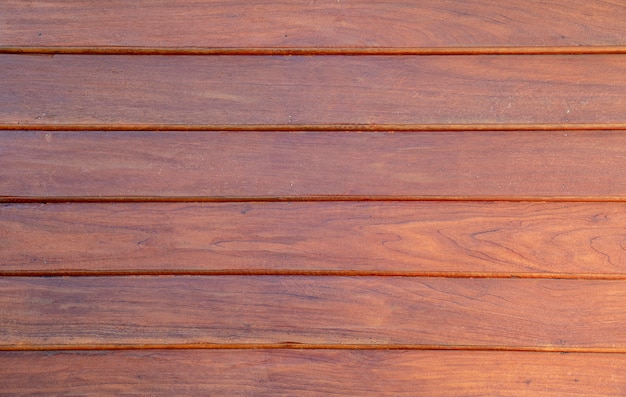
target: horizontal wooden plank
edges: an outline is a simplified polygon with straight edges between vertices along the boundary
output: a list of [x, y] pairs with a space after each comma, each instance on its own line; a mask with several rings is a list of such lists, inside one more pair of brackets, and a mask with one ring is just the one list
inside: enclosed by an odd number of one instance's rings
[[626, 203], [519, 203], [497, 202], [255, 202], [249, 203], [144, 203], [4, 204], [0, 209], [0, 275], [135, 274], [167, 273], [180, 274], [253, 274], [264, 273], [285, 274], [371, 274], [504, 276], [533, 277], [626, 277], [624, 244], [626, 225]]
[[623, 352], [626, 348], [626, 286], [623, 281], [605, 281], [544, 279], [473, 279], [365, 277], [199, 276], [26, 278], [0, 278], [0, 349], [147, 347], [237, 347], [288, 346], [315, 347], [352, 346], [444, 348], [542, 349], [547, 350], [592, 349]]
[[145, 351], [54, 352], [0, 352], [0, 375], [3, 380], [3, 394], [90, 394], [107, 395], [136, 394], [156, 396], [187, 395], [246, 395], [263, 396], [330, 395], [360, 396], [375, 395], [412, 396], [417, 395], [439, 396], [462, 395], [537, 396], [622, 396], [626, 385], [623, 374], [626, 369], [626, 357], [622, 354], [579, 354], [504, 352], [426, 351], [241, 350], [237, 351], [211, 350], [149, 350]]
[[626, 195], [626, 135], [621, 131], [419, 132], [386, 133], [380, 132], [201, 132], [96, 132], [0, 131], [0, 193], [5, 200], [14, 197], [159, 197], [204, 199], [335, 197], [439, 198], [444, 197], [537, 199], [564, 198], [625, 199]]
[[129, 126], [146, 124], [179, 125], [277, 125], [298, 127], [304, 125], [391, 125], [416, 125], [497, 124], [626, 123], [626, 57], [618, 55], [501, 56], [373, 56], [343, 57], [185, 56], [181, 57], [153, 56], [8, 55], [0, 55], [0, 69], [4, 71], [0, 87], [0, 125], [17, 127], [68, 125], [110, 125]]
[[27, 46], [120, 46], [187, 47], [386, 47], [547, 46], [624, 45], [626, 41], [622, 17], [626, 12], [623, 2], [595, 0], [585, 3], [573, 0], [558, 0], [545, 4], [530, 0], [514, 1], [475, 0], [423, 1], [418, 2], [402, 1], [387, 2], [367, 1], [351, 2], [331, 0], [314, 1], [205, 1], [189, 0], [157, 3], [146, 0], [134, 1], [132, 8], [124, 1], [35, 1], [5, 0], [0, 5], [0, 45]]

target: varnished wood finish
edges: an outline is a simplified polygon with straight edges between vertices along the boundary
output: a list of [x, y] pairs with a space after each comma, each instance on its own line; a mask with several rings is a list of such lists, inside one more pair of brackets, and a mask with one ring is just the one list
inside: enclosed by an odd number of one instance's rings
[[363, 1], [195, 1], [159, 2], [6, 0], [0, 6], [0, 395], [241, 395], [620, 396], [625, 394], [626, 322], [625, 224], [626, 186], [626, 35], [623, 3], [611, 0], [538, 2], [529, 0]]
[[515, 199], [569, 198], [626, 199], [626, 135], [623, 131], [431, 132], [253, 132], [236, 131], [226, 132], [106, 132], [0, 131], [0, 166], [5, 176], [0, 179], [0, 197], [160, 197], [217, 199], [333, 196], [337, 197], [440, 198], [444, 197]]
[[399, 346], [465, 348], [471, 347], [540, 350], [596, 349], [626, 352], [626, 284], [622, 281], [599, 280], [484, 279], [417, 278], [389, 277], [179, 276], [155, 277], [7, 278], [0, 281], [3, 333], [0, 337], [0, 349], [64, 348], [91, 347], [174, 346], [200, 347], [229, 346], [357, 346], [390, 347]]
[[452, 395], [551, 396], [622, 396], [626, 386], [623, 374], [626, 369], [626, 356], [622, 354], [567, 354], [555, 353], [435, 351], [232, 350], [149, 350], [141, 351], [55, 352], [0, 352], [0, 376], [4, 379], [2, 395], [70, 394], [95, 395], [118, 395], [130, 391], [137, 394], [156, 396], [187, 395], [217, 395], [292, 396], [296, 394], [314, 395], [407, 396], [421, 395], [446, 397]]
[[67, 46], [168, 47], [241, 48], [330, 47], [367, 48], [386, 47], [399, 48], [531, 46], [578, 46], [625, 45], [626, 41], [623, 20], [626, 8], [622, 2], [614, 0], [600, 0], [585, 2], [573, 0], [560, 0], [542, 3], [530, 0], [410, 1], [381, 2], [372, 0], [355, 2], [331, 0], [313, 1], [207, 1], [189, 0], [169, 2], [134, 1], [131, 7], [123, 0], [101, 2], [92, 0], [70, 1], [29, 1], [26, 6], [21, 0], [5, 0], [0, 5], [0, 46]]
[[325, 202], [245, 203], [217, 203], [7, 204], [0, 207], [0, 274], [60, 274], [160, 273], [167, 274], [222, 273], [361, 274], [445, 275], [452, 276], [584, 277], [626, 278], [624, 242], [626, 223], [626, 203], [406, 202]]
[[388, 125], [408, 125], [489, 124], [626, 123], [626, 57], [620, 55], [486, 56], [396, 56], [344, 57], [180, 56], [8, 55], [0, 55], [3, 78], [0, 84], [0, 125], [19, 127], [55, 125], [134, 125], [149, 124], [180, 125], [279, 125], [286, 126], [339, 124]]

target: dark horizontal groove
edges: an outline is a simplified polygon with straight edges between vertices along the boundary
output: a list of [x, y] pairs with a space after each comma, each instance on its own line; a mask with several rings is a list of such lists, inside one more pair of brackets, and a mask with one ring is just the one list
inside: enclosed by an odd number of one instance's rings
[[250, 202], [361, 202], [365, 201], [398, 202], [422, 201], [443, 202], [558, 202], [626, 202], [626, 196], [391, 196], [369, 195], [303, 195], [301, 196], [253, 196], [247, 197], [193, 196], [170, 197], [148, 196], [0, 196], [0, 204], [23, 203], [136, 203], [140, 202], [151, 203], [192, 202], [227, 203]]
[[614, 46], [507, 46], [457, 47], [409, 47], [405, 48], [393, 47], [253, 47], [230, 48], [210, 47], [153, 47], [131, 46], [0, 46], [0, 54], [73, 54], [96, 55], [258, 55], [370, 55], [520, 55], [605, 54], [626, 54], [626, 46], [622, 45]]
[[536, 272], [427, 272], [405, 271], [401, 270], [391, 271], [363, 270], [306, 270], [284, 269], [234, 269], [212, 270], [190, 269], [155, 269], [101, 270], [65, 270], [61, 269], [56, 271], [44, 270], [0, 270], [0, 277], [115, 277], [146, 276], [279, 276], [308, 277], [312, 276], [327, 277], [394, 277], [417, 278], [456, 278], [479, 279], [557, 279], [580, 280], [626, 280], [626, 274], [610, 273], [558, 273]]
[[555, 131], [569, 130], [573, 131], [586, 130], [626, 130], [626, 123], [584, 123], [514, 124], [234, 124], [221, 125], [216, 124], [80, 124], [0, 124], [0, 130], [70, 131], [174, 131], [178, 132], [193, 131], [273, 131], [277, 132], [318, 131], [335, 131], [340, 132], [345, 131], [368, 132], [372, 131], [395, 132], [470, 131]]
[[93, 351], [116, 350], [257, 350], [261, 349], [272, 350], [285, 349], [316, 350], [402, 350], [425, 351], [483, 351], [557, 353], [593, 353], [626, 354], [626, 348], [598, 347], [531, 346], [480, 346], [446, 345], [378, 344], [304, 344], [292, 342], [282, 343], [252, 344], [213, 344], [209, 343], [185, 344], [118, 344], [82, 345], [0, 345], [0, 351]]

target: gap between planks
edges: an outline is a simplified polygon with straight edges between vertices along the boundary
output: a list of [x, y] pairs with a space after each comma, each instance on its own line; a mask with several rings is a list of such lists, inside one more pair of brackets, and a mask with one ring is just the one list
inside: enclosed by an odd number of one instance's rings
[[43, 277], [47, 278], [60, 277], [112, 277], [119, 276], [123, 277], [134, 276], [205, 276], [209, 277], [218, 276], [280, 276], [303, 277], [313, 276], [320, 277], [393, 277], [416, 278], [489, 279], [543, 279], [566, 280], [626, 280], [626, 274], [612, 273], [557, 273], [535, 272], [424, 272], [402, 271], [352, 270], [308, 270], [286, 269], [234, 269], [214, 270], [184, 269], [159, 269], [155, 270], [147, 269], [113, 270], [61, 270], [50, 271], [30, 270], [0, 270], [0, 277]]
[[7, 345], [0, 345], [0, 351], [8, 352], [13, 351], [17, 352], [32, 351], [108, 351], [131, 350], [288, 350], [355, 350], [359, 351], [378, 350], [432, 351], [459, 351], [492, 352], [523, 352], [546, 353], [557, 353], [568, 354], [573, 353], [592, 354], [596, 353], [607, 354], [626, 354], [626, 348], [578, 347], [548, 346], [479, 346], [457, 345], [417, 345], [395, 344], [312, 344], [284, 342], [286, 343], [250, 344], [241, 343], [237, 344], [116, 344], [81, 345], [23, 345], [19, 344]]
[[505, 46], [483, 47], [425, 47], [407, 48], [385, 47], [319, 47], [315, 48], [293, 47], [253, 47], [231, 48], [207, 47], [166, 47], [132, 46], [47, 46], [43, 47], [27, 46], [0, 46], [0, 54], [68, 54], [91, 55], [255, 55], [266, 56], [270, 55], [285, 56], [291, 55], [308, 56], [341, 55], [351, 56], [372, 55], [417, 55], [421, 56], [436, 55], [588, 55], [611, 54], [626, 54], [626, 46]]
[[237, 131], [260, 132], [365, 132], [440, 132], [451, 131], [455, 132], [522, 131], [565, 131], [626, 130], [626, 123], [518, 123], [496, 124], [489, 123], [457, 124], [144, 124], [140, 123], [124, 124], [25, 124], [19, 123], [0, 123], [0, 130], [19, 131], [60, 131], [69, 132], [92, 131], [149, 131], [162, 132], [166, 131], [181, 132], [208, 131]]
[[348, 195], [344, 196], [336, 195], [300, 195], [298, 196], [254, 196], [238, 197], [216, 196], [181, 196], [177, 197], [153, 196], [0, 196], [0, 204], [28, 203], [174, 203], [178, 202], [185, 203], [233, 203], [290, 202], [371, 202], [375, 201], [382, 202], [522, 202], [533, 203], [556, 202], [581, 203], [614, 203], [626, 202], [626, 197], [620, 196], [485, 196], [408, 196]]

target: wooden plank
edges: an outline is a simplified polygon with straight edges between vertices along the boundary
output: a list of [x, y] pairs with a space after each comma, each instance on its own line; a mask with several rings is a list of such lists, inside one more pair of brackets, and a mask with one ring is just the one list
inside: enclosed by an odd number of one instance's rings
[[169, 57], [165, 56], [11, 55], [0, 55], [0, 69], [4, 72], [0, 87], [0, 124], [5, 127], [24, 128], [31, 126], [117, 126], [123, 129], [155, 124], [165, 129], [183, 125], [189, 126], [274, 125], [297, 129], [309, 125], [382, 125], [392, 130], [396, 127], [432, 125], [445, 129], [449, 125], [478, 124], [482, 125], [517, 124], [626, 123], [626, 57], [619, 55], [502, 56], [404, 56], [324, 57], [200, 56]]
[[107, 395], [136, 394], [156, 396], [187, 395], [244, 395], [265, 396], [322, 395], [377, 395], [412, 396], [417, 395], [439, 396], [462, 395], [539, 396], [622, 396], [626, 385], [623, 374], [626, 369], [626, 357], [622, 354], [579, 354], [503, 352], [429, 351], [244, 350], [149, 350], [144, 351], [52, 352], [0, 352], [0, 376], [3, 380], [3, 389], [0, 394], [90, 394]]
[[626, 255], [623, 245], [626, 222], [626, 203], [519, 203], [497, 202], [313, 202], [263, 203], [144, 203], [5, 204], [0, 209], [0, 275], [135, 274], [171, 273], [176, 274], [285, 274], [377, 274], [469, 276], [570, 277], [624, 278]]
[[190, 276], [26, 278], [0, 278], [0, 350], [101, 348], [122, 347], [259, 347], [270, 346], [325, 347], [388, 347], [521, 349], [559, 351], [605, 351], [622, 352], [626, 350], [626, 286], [623, 281], [561, 280], [557, 279], [467, 279], [378, 277]]
[[584, 198], [620, 200], [626, 199], [626, 135], [621, 131], [417, 132], [388, 133], [378, 132], [205, 132], [100, 132], [0, 131], [0, 193], [4, 198], [81, 197], [144, 197], [224, 199], [329, 197], [338, 198], [438, 198], [445, 197], [498, 199], [503, 198], [524, 199]]
[[514, 1], [474, 0], [422, 1], [418, 2], [400, 1], [381, 3], [373, 0], [354, 2], [330, 0], [314, 1], [207, 1], [187, 0], [172, 2], [135, 1], [130, 8], [127, 2], [120, 0], [102, 2], [90, 0], [70, 1], [35, 1], [5, 0], [0, 5], [0, 46], [92, 46], [215, 47], [222, 48], [245, 47], [401, 47], [549, 46], [626, 45], [623, 21], [626, 7], [622, 2], [597, 0], [583, 3], [575, 0], [558, 0], [545, 4], [530, 0]]

